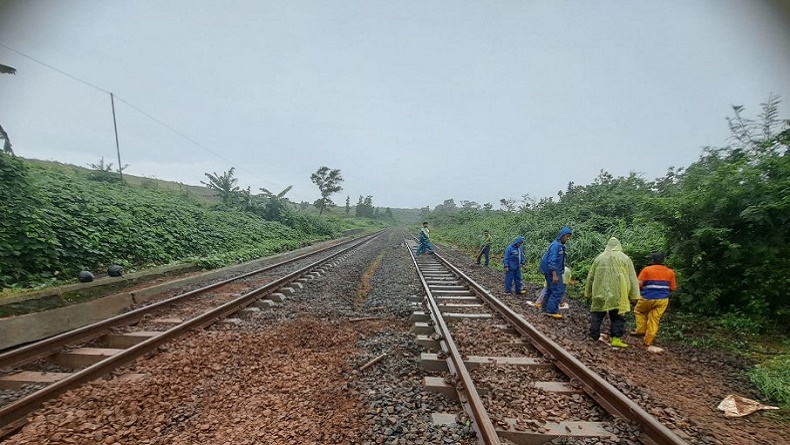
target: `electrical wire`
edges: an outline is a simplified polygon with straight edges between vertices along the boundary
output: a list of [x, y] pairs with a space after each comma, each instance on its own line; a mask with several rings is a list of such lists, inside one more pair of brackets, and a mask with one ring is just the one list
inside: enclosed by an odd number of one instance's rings
[[[180, 132], [149, 113], [146, 112], [116, 94], [104, 89], [44, 62], [1, 43], [0, 46], [21, 56], [31, 60], [55, 71], [74, 80], [86, 85], [108, 95], [111, 94], [117, 99], [136, 111], [182, 138], [226, 162], [230, 163], [232, 167], [235, 167], [234, 162], [228, 159], [211, 149]], [[248, 173], [260, 181], [265, 182], [258, 175], [242, 168], [237, 169]]]
[[1, 43], [0, 42], [0, 47], [7, 49], [19, 55], [34, 61], [59, 73], [84, 84], [90, 87], [100, 91], [107, 94], [110, 94], [110, 92], [95, 85], [70, 74], [55, 67], [28, 55], [16, 50]]

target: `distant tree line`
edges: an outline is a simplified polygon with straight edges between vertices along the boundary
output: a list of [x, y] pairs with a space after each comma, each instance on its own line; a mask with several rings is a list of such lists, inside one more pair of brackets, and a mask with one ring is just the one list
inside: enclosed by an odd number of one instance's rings
[[[391, 208], [387, 207], [382, 211], [373, 205], [373, 197], [369, 195], [364, 197], [360, 196], [355, 208], [355, 216], [363, 218], [377, 219], [392, 223], [395, 219]], [[347, 200], [347, 206], [350, 202], [350, 196]]]
[[[329, 227], [317, 219], [307, 214], [297, 212], [297, 210], [305, 211], [310, 204], [305, 202], [294, 204], [284, 196], [291, 190], [292, 186], [288, 187], [276, 194], [265, 188], [259, 188], [260, 193], [252, 193], [251, 188], [241, 189], [238, 185], [238, 180], [235, 176], [235, 167], [231, 167], [228, 171], [221, 173], [204, 173], [208, 181], [200, 181], [204, 185], [215, 192], [220, 200], [222, 208], [235, 209], [253, 213], [267, 220], [280, 222], [288, 226], [309, 232], [311, 227]], [[343, 180], [339, 170], [331, 170], [327, 167], [320, 167], [317, 172], [311, 175], [311, 179], [318, 187], [322, 197], [315, 201], [314, 206], [319, 209], [319, 216], [334, 205], [329, 196], [343, 189], [340, 184]]]

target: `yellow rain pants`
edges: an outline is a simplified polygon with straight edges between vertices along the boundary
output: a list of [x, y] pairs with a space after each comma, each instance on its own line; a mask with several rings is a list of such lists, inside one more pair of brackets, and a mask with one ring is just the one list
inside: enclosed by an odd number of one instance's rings
[[640, 334], [644, 334], [644, 338], [643, 342], [646, 346], [650, 346], [658, 333], [660, 320], [668, 305], [669, 298], [659, 299], [646, 299], [640, 297], [637, 304], [634, 309], [636, 325], [636, 332]]

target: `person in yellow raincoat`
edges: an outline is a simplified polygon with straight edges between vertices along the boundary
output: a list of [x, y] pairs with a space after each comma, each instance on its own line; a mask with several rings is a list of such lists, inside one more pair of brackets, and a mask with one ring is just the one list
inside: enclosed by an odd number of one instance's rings
[[597, 341], [600, 336], [600, 328], [604, 318], [609, 314], [611, 346], [623, 348], [629, 346], [621, 340], [624, 333], [625, 318], [624, 314], [630, 311], [630, 303], [639, 300], [639, 284], [632, 260], [622, 250], [621, 242], [613, 237], [608, 240], [605, 250], [596, 257], [589, 271], [585, 287], [585, 297], [592, 298], [591, 309], [591, 321], [589, 333], [590, 338]]

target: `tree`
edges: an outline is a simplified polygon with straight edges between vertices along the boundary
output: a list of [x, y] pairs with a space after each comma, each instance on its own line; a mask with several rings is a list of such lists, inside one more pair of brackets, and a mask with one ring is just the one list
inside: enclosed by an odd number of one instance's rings
[[224, 205], [230, 205], [234, 203], [241, 189], [237, 186], [238, 179], [234, 177], [234, 173], [235, 167], [231, 167], [229, 171], [225, 172], [221, 175], [205, 173], [205, 175], [209, 180], [209, 182], [199, 181], [210, 189], [216, 191]]
[[112, 170], [112, 163], [105, 163], [104, 159], [105, 158], [101, 157], [98, 164], [95, 164], [91, 163], [87, 164], [90, 168], [96, 171], [107, 172], [111, 172]]
[[523, 194], [518, 210], [522, 212], [528, 211], [535, 207], [537, 200], [532, 197], [528, 194]]
[[345, 209], [345, 213], [348, 215], [350, 212], [350, 197], [351, 196], [347, 195]]
[[[0, 137], [3, 141], [3, 152], [7, 154], [13, 155], [12, 146], [7, 132], [3, 128], [0, 124]], [[0, 64], [0, 73], [5, 74], [10, 74], [14, 75], [16, 73], [16, 69], [12, 67], [6, 65]]]
[[[572, 220], [584, 221], [592, 227], [596, 232], [605, 233], [611, 233], [610, 229], [613, 220], [623, 220], [629, 227], [641, 214], [642, 203], [646, 202], [655, 195], [654, 188], [651, 183], [643, 179], [636, 172], [630, 172], [627, 177], [615, 177], [602, 169], [599, 174], [591, 184], [585, 185], [579, 185], [569, 182], [567, 190], [563, 193], [559, 193], [560, 197], [559, 202], [564, 208], [571, 209], [565, 216]], [[532, 208], [537, 207], [533, 203]]]
[[481, 207], [480, 206], [477, 202], [474, 201], [462, 200], [460, 202], [462, 209], [467, 210], [477, 210]]
[[364, 198], [360, 195], [356, 208], [355, 216], [360, 217], [374, 218], [374, 208], [372, 202], [372, 197], [373, 196], [369, 195]]
[[87, 164], [92, 170], [90, 178], [97, 181], [112, 182], [117, 182], [121, 181], [120, 177], [120, 173], [130, 166], [127, 164], [117, 169], [118, 175], [113, 174], [113, 163], [105, 163], [104, 158], [101, 157], [98, 164], [91, 163]]
[[364, 215], [364, 200], [363, 196], [360, 195], [357, 203], [355, 207], [355, 215], [356, 217], [360, 217]]
[[424, 220], [428, 218], [430, 216], [431, 212], [431, 211], [429, 206], [425, 206], [420, 208], [420, 219]]
[[511, 212], [515, 210], [515, 201], [511, 198], [503, 198], [501, 199], [500, 200], [500, 207], [501, 209], [506, 211]]
[[700, 312], [710, 313], [737, 311], [766, 320], [781, 321], [790, 315], [790, 306], [786, 297], [786, 287], [790, 279], [790, 205], [787, 192], [790, 188], [790, 140], [787, 124], [777, 120], [779, 97], [770, 95], [757, 121], [744, 118], [742, 106], [733, 106], [734, 116], [727, 119], [732, 135], [730, 146], [722, 148], [707, 148], [699, 160], [680, 172], [672, 171], [659, 183], [663, 194], [652, 205], [653, 217], [664, 225], [669, 246], [669, 261], [683, 279], [679, 301]]
[[282, 221], [287, 215], [289, 211], [287, 200], [288, 199], [284, 198], [288, 191], [292, 190], [292, 185], [287, 187], [278, 194], [274, 194], [265, 188], [259, 188], [259, 190], [263, 192], [264, 198], [267, 200], [264, 206], [264, 218], [275, 221]]
[[319, 217], [323, 212], [328, 206], [334, 205], [330, 198], [331, 195], [342, 190], [342, 188], [339, 184], [344, 182], [339, 169], [330, 170], [327, 166], [321, 166], [316, 172], [311, 175], [311, 181], [318, 186], [321, 196], [321, 198], [314, 204], [319, 210]]
[[452, 212], [458, 209], [453, 198], [444, 200], [442, 204], [435, 206], [433, 211], [438, 213], [443, 212]]

